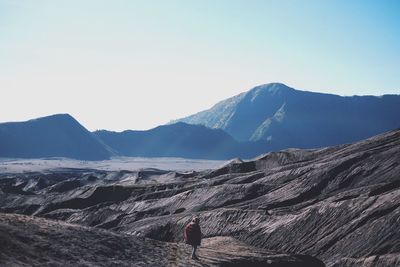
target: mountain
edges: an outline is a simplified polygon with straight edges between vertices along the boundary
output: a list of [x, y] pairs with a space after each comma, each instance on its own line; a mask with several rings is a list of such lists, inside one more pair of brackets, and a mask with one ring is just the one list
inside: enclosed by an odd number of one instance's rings
[[0, 157], [19, 158], [63, 157], [85, 160], [101, 160], [108, 159], [112, 154], [109, 149], [90, 132], [71, 116], [67, 114], [58, 114], [50, 116], [22, 122], [9, 122], [0, 124]]
[[226, 159], [236, 157], [250, 158], [258, 155], [268, 150], [266, 143], [248, 142], [238, 142], [228, 134], [222, 130], [218, 129], [212, 129], [199, 125], [192, 125], [180, 122], [173, 124], [160, 126], [146, 131], [135, 131], [129, 130], [121, 132], [114, 132], [103, 130], [93, 132], [97, 137], [115, 151], [124, 156], [163, 157], [176, 157], [193, 158], [216, 159]]
[[400, 95], [366, 96], [353, 96], [349, 97], [296, 90], [280, 83], [272, 83], [258, 86], [249, 91], [220, 102], [211, 108], [188, 117], [171, 122], [183, 122], [198, 125], [202, 125], [212, 128], [224, 130], [239, 141], [249, 141], [268, 140], [271, 149], [277, 150], [291, 147], [304, 148], [313, 148], [353, 142], [400, 127]]
[[347, 97], [296, 90], [280, 83], [273, 83], [255, 87], [249, 91], [220, 102], [210, 109], [182, 119], [145, 131], [128, 130], [121, 132], [115, 132], [103, 130], [91, 133], [68, 114], [60, 114], [23, 122], [0, 123], [0, 157], [29, 158], [52, 157], [65, 157], [86, 160], [99, 160], [108, 159], [111, 155], [153, 157], [177, 157], [207, 159], [228, 159], [238, 157], [248, 159], [269, 151], [276, 151], [289, 148], [315, 148], [354, 142], [400, 127], [400, 95], [368, 96], [355, 96]]
[[[42, 265], [46, 261], [49, 265], [60, 257], [60, 262], [82, 263], [82, 254], [87, 265], [96, 266], [103, 260], [105, 266], [114, 265], [119, 261], [121, 266], [193, 266], [180, 260], [190, 255], [181, 242], [184, 227], [195, 215], [200, 217], [204, 242], [199, 249], [199, 266], [325, 266], [317, 258], [330, 267], [400, 266], [400, 129], [356, 143], [319, 149], [294, 149], [269, 153], [249, 161], [233, 161], [216, 169], [196, 172], [184, 172], [152, 170], [152, 176], [120, 169], [120, 165], [108, 170], [84, 169], [55, 169], [42, 172], [8, 173], [0, 173], [0, 237], [2, 248], [0, 255], [0, 265]], [[275, 263], [276, 253], [296, 255], [293, 265]], [[16, 213], [33, 216], [19, 216], [3, 213]], [[256, 264], [250, 264], [260, 257], [265, 258]], [[307, 264], [299, 264], [299, 259], [308, 260]], [[269, 251], [272, 258], [266, 258], [265, 251]], [[161, 261], [176, 259], [175, 263]], [[290, 257], [284, 256], [282, 260], [288, 261]], [[244, 246], [237, 246], [239, 241]], [[225, 260], [231, 261], [222, 265]]]

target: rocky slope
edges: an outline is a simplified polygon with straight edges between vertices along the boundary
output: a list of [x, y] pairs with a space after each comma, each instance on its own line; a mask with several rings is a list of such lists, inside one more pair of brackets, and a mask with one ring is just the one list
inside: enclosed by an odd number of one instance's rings
[[192, 266], [202, 267], [209, 266], [280, 266], [284, 267], [313, 266], [324, 266], [318, 261], [308, 256], [279, 254], [251, 247], [244, 244], [232, 238], [224, 237], [216, 237], [203, 240], [203, 245], [198, 254], [199, 260], [189, 260], [190, 251], [189, 247], [182, 244], [162, 242], [150, 239], [132, 236], [100, 229], [79, 226], [57, 221], [53, 221], [41, 218], [10, 214], [0, 214], [0, 242], [1, 246], [0, 261], [0, 266], [147, 266], [179, 266], [183, 267]]
[[269, 151], [294, 147], [299, 148], [314, 148], [354, 142], [400, 127], [400, 121], [398, 115], [400, 111], [400, 95], [368, 96], [358, 96], [344, 97], [336, 95], [309, 92], [297, 90], [280, 83], [272, 83], [256, 87], [246, 92], [220, 102], [211, 108], [188, 117], [174, 121], [178, 121], [193, 124], [198, 124], [217, 129], [222, 129], [239, 141], [250, 141], [265, 140], [269, 141]]
[[[285, 253], [309, 255], [320, 259], [328, 266], [395, 266], [400, 264], [400, 175], [400, 131], [393, 131], [354, 144], [310, 150], [291, 150], [269, 153], [251, 161], [234, 160], [221, 168], [209, 171], [193, 172], [152, 173], [150, 182], [148, 174], [134, 175], [128, 172], [119, 172], [84, 169], [60, 169], [44, 173], [0, 174], [0, 212], [28, 214], [85, 226], [105, 229], [122, 234], [171, 242], [182, 241], [182, 229], [194, 214], [200, 216], [203, 233], [206, 238], [221, 236], [234, 238], [249, 246]], [[162, 177], [158, 181], [153, 175]]]

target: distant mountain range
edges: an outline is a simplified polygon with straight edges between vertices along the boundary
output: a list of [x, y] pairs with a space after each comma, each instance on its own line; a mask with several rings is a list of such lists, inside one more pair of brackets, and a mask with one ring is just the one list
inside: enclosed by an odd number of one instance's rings
[[353, 96], [349, 97], [296, 90], [280, 83], [273, 83], [255, 87], [249, 91], [220, 102], [211, 108], [188, 117], [174, 121], [204, 126], [216, 129], [222, 129], [239, 141], [252, 141], [267, 140], [271, 149], [282, 149], [290, 147], [305, 148], [321, 147], [353, 142], [360, 140], [400, 127], [400, 95], [366, 96]]
[[91, 133], [68, 114], [59, 114], [23, 122], [0, 123], [0, 157], [21, 158], [65, 157], [84, 160], [104, 160], [112, 156], [177, 157], [210, 159], [251, 158], [269, 151], [291, 148], [315, 148], [358, 141], [400, 127], [400, 95], [342, 97], [337, 95], [315, 93], [296, 90], [278, 82], [255, 87], [249, 91], [220, 102], [210, 109], [198, 113], [146, 131], [131, 131], [115, 132], [103, 130]]
[[70, 115], [66, 114], [58, 114], [22, 122], [0, 123], [0, 157], [9, 158], [31, 158], [64, 157], [82, 160], [104, 160], [114, 156], [170, 157], [176, 157], [210, 159], [227, 159], [237, 157], [250, 158], [266, 151], [268, 144], [259, 142], [238, 142], [222, 130], [208, 128], [203, 126], [180, 123], [160, 126], [146, 131], [125, 131], [120, 133], [102, 130], [91, 133]]
[[111, 148], [116, 151], [121, 155], [128, 156], [159, 157], [178, 157], [191, 158], [214, 159], [227, 159], [237, 157], [250, 158], [258, 155], [264, 152], [268, 149], [267, 142], [238, 142], [228, 134], [222, 130], [218, 129], [212, 129], [199, 125], [193, 125], [180, 122], [173, 124], [160, 126], [146, 131], [135, 131], [129, 130], [121, 132], [114, 132], [102, 130], [94, 132], [96, 136]]

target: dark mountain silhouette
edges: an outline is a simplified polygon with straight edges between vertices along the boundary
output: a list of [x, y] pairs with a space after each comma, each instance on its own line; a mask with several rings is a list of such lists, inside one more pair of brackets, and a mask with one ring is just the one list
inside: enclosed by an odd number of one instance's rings
[[109, 149], [90, 132], [71, 116], [67, 114], [59, 114], [50, 116], [22, 122], [9, 122], [0, 124], [0, 157], [27, 158], [54, 157], [66, 157], [85, 160], [99, 160], [108, 159], [112, 154]]
[[124, 156], [169, 157], [201, 158], [208, 159], [224, 159], [236, 157], [241, 157], [248, 158], [256, 156], [263, 152], [267, 151], [267, 143], [258, 142], [238, 142], [228, 134], [222, 130], [216, 129], [212, 129], [199, 125], [192, 125], [184, 123], [177, 123], [175, 124], [160, 126], [150, 130], [144, 131], [135, 131], [129, 130], [121, 132], [114, 132], [103, 130], [94, 132], [95, 135], [115, 151]]
[[255, 87], [249, 91], [220, 102], [211, 108], [188, 117], [178, 120], [186, 123], [203, 125], [211, 128], [222, 129], [240, 141], [250, 141], [265, 140], [269, 141], [270, 149], [277, 150], [291, 147], [304, 148], [320, 147], [353, 142], [400, 127], [400, 95], [368, 96], [358, 96], [344, 97], [336, 95], [309, 92], [296, 90], [280, 83], [272, 83]]

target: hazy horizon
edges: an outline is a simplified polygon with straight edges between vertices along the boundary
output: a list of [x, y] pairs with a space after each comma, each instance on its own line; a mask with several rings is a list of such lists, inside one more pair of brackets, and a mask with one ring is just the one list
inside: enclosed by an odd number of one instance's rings
[[[83, 125], [86, 128], [91, 131], [104, 130], [119, 132], [121, 132], [127, 130], [137, 130], [142, 131], [149, 130], [162, 125], [167, 124], [172, 121], [180, 118], [173, 118], [163, 123], [158, 124], [145, 129], [139, 129], [129, 128], [117, 130], [105, 128], [101, 128], [91, 129]], [[78, 122], [83, 123], [77, 117], [72, 114], [67, 112], [62, 112], [64, 113], [60, 113], [46, 114], [41, 116], [24, 119], [18, 120], [16, 120], [0, 121], [0, 123], [15, 122], [22, 122], [40, 118], [51, 116], [53, 115], [68, 114], [75, 118]], [[385, 95], [400, 95], [400, 92], [395, 94], [371, 95], [339, 95], [344, 97], [363, 96], [372, 96], [379, 97]], [[203, 108], [203, 109], [187, 115], [192, 115], [196, 113], [210, 108], [219, 102], [224, 100], [226, 99], [222, 99], [208, 107]], [[253, 88], [249, 88], [249, 89], [241, 93], [246, 92]], [[338, 95], [338, 94], [331, 93], [327, 93], [327, 94], [331, 94]], [[301, 89], [294, 88], [294, 89], [299, 90]], [[257, 87], [259, 85], [257, 85], [253, 87]]]
[[337, 1], [333, 2], [307, 1], [301, 3], [294, 1], [125, 1], [23, 1], [0, 0], [0, 87], [4, 99], [0, 111], [0, 122], [21, 121], [59, 113], [69, 113], [90, 130], [103, 129], [118, 131], [129, 129], [139, 130], [148, 129], [211, 107], [218, 102], [265, 83], [280, 82], [296, 89], [342, 95], [379, 95], [400, 93], [400, 48], [400, 20], [398, 15], [400, 1]]

